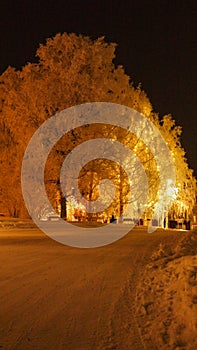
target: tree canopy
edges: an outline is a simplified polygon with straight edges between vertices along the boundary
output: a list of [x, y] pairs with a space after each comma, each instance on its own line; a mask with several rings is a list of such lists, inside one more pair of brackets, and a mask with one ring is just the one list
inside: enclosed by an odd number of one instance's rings
[[[0, 76], [0, 148], [1, 154], [0, 159], [1, 165], [0, 190], [1, 196], [0, 211], [5, 211], [12, 216], [26, 216], [27, 214], [21, 193], [20, 176], [22, 159], [29, 140], [41, 124], [56, 113], [69, 107], [87, 102], [113, 102], [133, 108], [147, 117], [157, 126], [168, 144], [174, 158], [176, 171], [177, 203], [181, 203], [190, 213], [195, 201], [196, 183], [192, 172], [189, 168], [180, 141], [181, 128], [177, 126], [171, 116], [165, 116], [160, 120], [157, 114], [153, 112], [152, 106], [146, 94], [139, 85], [135, 87], [130, 77], [126, 75], [122, 66], [115, 66], [114, 62], [116, 45], [112, 43], [106, 43], [103, 37], [93, 40], [86, 36], [64, 33], [48, 39], [45, 44], [41, 44], [36, 53], [38, 63], [27, 63], [20, 71], [10, 67]], [[75, 146], [90, 137], [110, 135], [104, 126], [99, 130], [93, 127], [83, 128], [75, 131], [62, 138], [51, 152], [46, 166], [47, 170], [45, 176], [47, 192], [53, 203], [59, 181], [59, 171], [65, 157]], [[154, 205], [159, 178], [155, 162], [151, 155], [146, 149], [145, 145], [130, 135], [115, 129], [110, 131], [113, 137], [126, 144], [133, 149], [138, 145], [138, 154], [147, 172], [151, 188], [149, 202]], [[127, 182], [122, 188], [117, 183], [117, 201], [120, 208], [115, 210], [120, 213], [127, 200], [128, 190]], [[91, 166], [92, 172], [97, 173], [97, 180], [102, 178], [100, 171], [107, 172], [100, 160], [99, 166], [92, 162]], [[107, 174], [117, 182], [116, 171], [122, 172], [114, 164]], [[96, 192], [91, 193], [89, 182], [86, 178], [87, 189], [81, 188], [89, 197], [96, 196]], [[86, 175], [82, 172], [81, 177]]]

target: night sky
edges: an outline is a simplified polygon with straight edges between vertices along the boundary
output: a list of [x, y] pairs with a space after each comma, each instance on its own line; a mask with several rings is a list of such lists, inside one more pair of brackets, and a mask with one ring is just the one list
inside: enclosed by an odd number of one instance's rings
[[10, 65], [19, 69], [28, 62], [33, 62], [36, 50], [39, 44], [59, 32], [71, 32], [85, 34], [94, 39], [101, 36], [105, 36], [107, 42], [117, 42], [116, 63], [124, 66], [126, 72], [131, 78], [136, 86], [140, 81], [143, 87], [151, 101], [155, 110], [160, 116], [171, 113], [178, 124], [183, 127], [182, 141], [190, 167], [194, 169], [197, 175], [197, 129], [195, 84], [196, 80], [196, 66], [197, 58], [195, 46], [196, 1], [187, 0], [151, 1], [123, 1], [112, 0], [100, 1], [51, 0], [45, 1], [29, 0], [7, 1], [1, 0], [0, 9], [0, 74]]

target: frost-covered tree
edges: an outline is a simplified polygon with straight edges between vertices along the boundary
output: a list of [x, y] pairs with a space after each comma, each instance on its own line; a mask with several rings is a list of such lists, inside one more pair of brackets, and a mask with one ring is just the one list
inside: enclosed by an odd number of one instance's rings
[[[27, 215], [21, 192], [20, 180], [21, 164], [24, 153], [30, 138], [41, 124], [57, 112], [69, 107], [87, 102], [113, 102], [133, 108], [143, 114], [159, 127], [171, 150], [174, 154], [177, 174], [177, 187], [179, 191], [180, 201], [190, 201], [189, 207], [192, 206], [195, 183], [192, 173], [188, 168], [184, 153], [178, 140], [179, 128], [175, 127], [172, 120], [167, 117], [160, 123], [157, 117], [152, 111], [152, 105], [140, 85], [135, 88], [130, 78], [126, 75], [122, 66], [116, 67], [113, 61], [115, 57], [115, 44], [105, 42], [104, 38], [93, 40], [86, 36], [62, 33], [57, 35], [53, 38], [47, 39], [45, 44], [41, 44], [37, 51], [38, 63], [33, 64], [29, 63], [19, 71], [9, 67], [0, 78], [0, 123], [1, 127], [0, 138], [1, 155], [0, 160], [2, 170], [0, 180], [1, 205], [11, 216], [22, 216]], [[50, 153], [46, 166], [45, 178], [47, 192], [52, 203], [59, 188], [59, 171], [64, 160], [71, 150], [85, 140], [97, 137], [108, 137], [111, 132], [111, 137], [123, 143], [136, 151], [144, 167], [149, 179], [150, 193], [148, 201], [148, 207], [151, 211], [157, 196], [157, 189], [159, 185], [159, 176], [154, 159], [144, 144], [129, 133], [124, 132], [115, 128], [110, 131], [104, 126], [99, 128], [95, 127], [83, 127], [70, 132], [57, 143]], [[119, 178], [126, 178], [119, 167], [112, 165], [104, 168], [104, 161], [97, 164], [91, 162], [91, 166], [87, 171], [97, 173], [97, 178], [102, 179], [102, 171], [114, 181], [117, 189], [117, 196], [110, 213], [114, 211], [120, 214], [127, 202], [128, 194], [128, 184]], [[94, 197], [93, 186], [97, 192], [95, 184], [89, 181], [82, 171], [81, 175], [84, 179], [83, 186], [89, 188], [88, 192], [89, 198]]]

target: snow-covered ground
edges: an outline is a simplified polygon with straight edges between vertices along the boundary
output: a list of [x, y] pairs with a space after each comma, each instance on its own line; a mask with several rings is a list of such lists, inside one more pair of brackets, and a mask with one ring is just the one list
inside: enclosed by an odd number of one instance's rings
[[153, 344], [159, 349], [186, 350], [193, 350], [197, 349], [197, 234], [189, 233], [183, 236], [175, 248], [161, 243], [158, 248], [151, 257], [151, 261], [147, 266], [145, 270], [144, 275], [138, 286], [136, 297], [136, 306], [138, 322], [141, 329], [141, 335], [148, 348]]
[[162, 230], [149, 234], [141, 229], [135, 229], [122, 239], [110, 245], [92, 249], [81, 249], [64, 246], [52, 240], [35, 228], [28, 228], [28, 223], [21, 228], [10, 226], [0, 228], [0, 348], [10, 350], [109, 350], [178, 349], [193, 350], [197, 349], [195, 336], [196, 316], [196, 257], [197, 251], [196, 234], [187, 232], [169, 231]]

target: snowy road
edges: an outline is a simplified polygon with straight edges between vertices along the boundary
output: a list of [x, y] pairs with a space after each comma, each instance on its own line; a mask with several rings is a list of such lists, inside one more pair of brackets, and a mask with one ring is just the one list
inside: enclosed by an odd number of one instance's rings
[[142, 230], [136, 229], [120, 240], [110, 245], [104, 247], [91, 249], [80, 249], [64, 246], [52, 240], [35, 228], [21, 229], [0, 230], [0, 348], [8, 350], [110, 350], [140, 350], [147, 349], [141, 340], [135, 318], [134, 300], [137, 286], [149, 258], [160, 242], [165, 242], [174, 245], [180, 233], [159, 231], [149, 234]]

